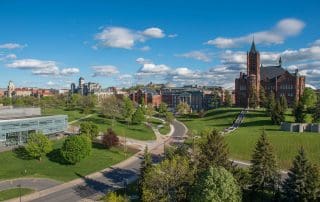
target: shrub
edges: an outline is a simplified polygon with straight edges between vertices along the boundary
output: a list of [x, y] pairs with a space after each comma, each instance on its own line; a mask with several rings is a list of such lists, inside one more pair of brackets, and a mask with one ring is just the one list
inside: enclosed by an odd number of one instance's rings
[[98, 126], [95, 124], [91, 122], [82, 122], [80, 125], [80, 130], [81, 134], [87, 135], [92, 141], [95, 137], [97, 137], [99, 133], [99, 131]]
[[41, 133], [34, 133], [29, 136], [27, 144], [25, 148], [27, 152], [31, 157], [39, 159], [41, 162], [41, 158], [52, 150], [52, 144], [48, 137]]
[[109, 127], [107, 131], [103, 136], [102, 140], [103, 146], [104, 144], [106, 148], [109, 148], [113, 146], [117, 146], [119, 143], [119, 138], [118, 138], [116, 133], [110, 128]]
[[65, 141], [61, 149], [61, 153], [64, 159], [71, 164], [75, 164], [79, 162], [83, 159], [89, 155], [90, 155], [92, 148], [91, 140], [87, 136], [83, 135], [77, 135], [73, 136], [69, 136]]

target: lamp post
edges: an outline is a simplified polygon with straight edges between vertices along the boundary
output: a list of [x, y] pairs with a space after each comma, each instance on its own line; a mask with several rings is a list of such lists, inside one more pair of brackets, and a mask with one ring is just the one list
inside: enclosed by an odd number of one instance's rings
[[17, 185], [17, 186], [19, 189], [19, 201], [21, 202], [21, 184]]

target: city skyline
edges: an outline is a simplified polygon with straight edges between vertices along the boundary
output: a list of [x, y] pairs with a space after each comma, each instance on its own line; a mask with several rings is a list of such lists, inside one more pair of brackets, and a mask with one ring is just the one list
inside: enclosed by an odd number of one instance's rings
[[61, 1], [60, 4], [37, 1], [20, 2], [16, 1], [1, 1], [0, 13], [4, 16], [0, 20], [4, 28], [0, 36], [0, 87], [5, 88], [9, 80], [13, 80], [16, 86], [31, 86], [51, 88], [69, 88], [70, 84], [82, 76], [88, 81], [99, 82], [103, 87], [114, 86], [120, 87], [149, 82], [160, 83], [172, 82], [179, 86], [186, 84], [215, 85], [233, 87], [235, 78], [239, 76], [239, 72], [246, 70], [246, 53], [253, 39], [261, 53], [262, 64], [276, 64], [281, 55], [284, 68], [292, 72], [298, 67], [301, 75], [306, 75], [306, 84], [319, 88], [318, 80], [320, 76], [320, 36], [317, 32], [320, 22], [315, 20], [320, 18], [318, 1], [310, 1], [307, 5], [294, 1], [283, 1], [270, 1], [266, 4], [247, 2], [234, 2], [227, 5], [210, 1], [185, 2], [181, 1], [154, 3], [145, 1], [135, 2], [126, 1], [107, 3], [99, 1], [75, 4]]

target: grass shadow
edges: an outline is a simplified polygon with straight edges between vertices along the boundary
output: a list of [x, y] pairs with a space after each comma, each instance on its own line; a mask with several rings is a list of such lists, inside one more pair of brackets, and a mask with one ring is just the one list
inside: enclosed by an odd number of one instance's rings
[[61, 154], [61, 150], [59, 149], [54, 149], [54, 150], [47, 154], [48, 159], [53, 162], [58, 163], [62, 165], [70, 165], [70, 163], [65, 160], [62, 156]]
[[17, 158], [19, 158], [23, 160], [30, 160], [35, 159], [29, 155], [25, 148], [25, 147], [20, 146], [20, 147], [17, 148], [13, 150], [13, 152]]

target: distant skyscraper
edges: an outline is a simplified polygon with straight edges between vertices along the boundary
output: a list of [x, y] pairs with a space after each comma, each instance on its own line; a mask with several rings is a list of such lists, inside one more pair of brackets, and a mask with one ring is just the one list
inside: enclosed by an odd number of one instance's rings
[[14, 83], [10, 80], [7, 88], [7, 95], [8, 97], [12, 97], [12, 96], [15, 91], [15, 87]]

